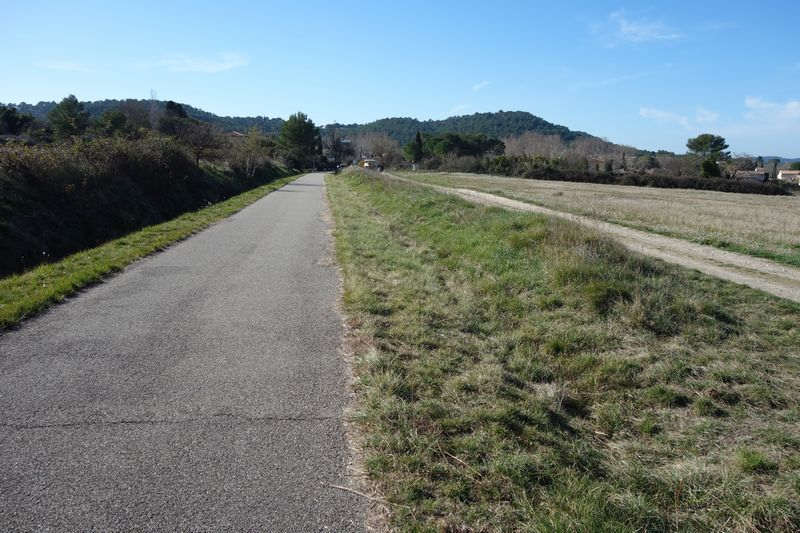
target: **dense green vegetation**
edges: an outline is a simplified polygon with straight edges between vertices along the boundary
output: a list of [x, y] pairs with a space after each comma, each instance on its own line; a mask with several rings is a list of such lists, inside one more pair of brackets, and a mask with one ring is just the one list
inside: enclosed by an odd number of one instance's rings
[[[517, 111], [502, 111], [494, 113], [478, 113], [439, 120], [422, 121], [410, 118], [387, 118], [364, 124], [331, 124], [327, 128], [339, 130], [343, 136], [352, 136], [367, 133], [383, 133], [403, 144], [411, 140], [417, 131], [430, 134], [453, 133], [476, 133], [498, 138], [517, 135], [529, 131], [550, 135], [557, 135], [566, 140], [590, 136], [550, 122], [527, 112]], [[283, 126], [284, 120], [280, 118], [219, 116], [186, 104], [181, 104], [189, 117], [212, 124], [224, 131], [246, 131], [254, 127], [267, 134], [277, 134]], [[135, 113], [145, 122], [153, 114], [159, 115], [166, 109], [167, 101], [134, 100], [109, 100], [82, 102], [90, 118], [97, 118], [108, 110], [125, 109]], [[20, 113], [32, 115], [35, 119], [44, 120], [57, 104], [56, 102], [40, 102], [36, 104], [23, 103], [13, 105]]]
[[[429, 148], [423, 148], [422, 168], [428, 170], [479, 173], [521, 178], [652, 187], [693, 189], [743, 193], [775, 195], [789, 195], [795, 190], [794, 186], [776, 181], [762, 182], [724, 178], [719, 175], [667, 175], [663, 173], [648, 172], [646, 168], [633, 168], [622, 171], [614, 171], [607, 167], [591, 169], [587, 159], [554, 158], [550, 159], [538, 156], [523, 156], [491, 155], [491, 152], [475, 155], [460, 155], [455, 151], [447, 153], [443, 156], [433, 154]], [[413, 140], [404, 150], [409, 158], [418, 150]], [[427, 141], [423, 139], [423, 147]]]
[[[236, 131], [245, 132], [254, 127], [263, 133], [273, 134], [279, 132], [284, 122], [282, 118], [271, 118], [262, 116], [250, 117], [242, 117], [220, 116], [185, 104], [181, 104], [188, 117], [214, 125], [224, 131]], [[108, 99], [104, 100], [82, 103], [91, 118], [98, 118], [107, 111], [123, 109], [128, 114], [136, 115], [139, 122], [149, 124], [152, 116], [157, 117], [165, 111], [168, 101], [134, 99], [118, 100]], [[21, 114], [28, 114], [39, 120], [45, 120], [52, 109], [58, 106], [57, 102], [40, 102], [36, 104], [23, 103], [13, 105]]]
[[438, 135], [422, 135], [418, 132], [414, 139], [406, 145], [404, 150], [407, 158], [413, 161], [421, 161], [427, 158], [442, 157], [481, 157], [487, 154], [496, 155], [502, 155], [505, 148], [503, 142], [495, 138], [490, 138], [482, 134], [463, 134], [449, 133]]
[[79, 140], [52, 146], [7, 146], [0, 149], [0, 275], [6, 275], [101, 243], [147, 225], [151, 225], [216, 202], [284, 175], [285, 171], [271, 164], [263, 165], [256, 174], [249, 176], [208, 166], [198, 166], [192, 153], [173, 138], [149, 136], [138, 140], [110, 139]]
[[328, 177], [328, 190], [336, 222], [336, 252], [344, 274], [344, 300], [355, 354], [359, 405], [356, 420], [362, 429], [367, 468], [389, 503], [392, 525], [402, 531], [797, 531], [800, 526], [800, 365], [795, 351], [800, 341], [800, 307], [745, 288], [640, 257], [585, 229], [546, 217], [478, 206], [405, 183], [357, 173]]
[[296, 178], [284, 177], [202, 209], [186, 213], [172, 220], [144, 228], [93, 248], [79, 252], [56, 262], [41, 265], [20, 275], [13, 275], [0, 279], [0, 330], [13, 326], [25, 318], [35, 314], [86, 286], [100, 281], [109, 274], [120, 270], [137, 259], [160, 250], [179, 240], [186, 238], [215, 222], [231, 215]]
[[299, 112], [289, 117], [284, 124], [278, 137], [277, 143], [284, 153], [284, 157], [288, 165], [293, 168], [306, 168], [315, 166], [320, 160], [322, 152], [322, 142], [319, 130], [314, 124], [304, 113]]
[[412, 140], [417, 131], [432, 135], [450, 133], [483, 134], [489, 137], [501, 138], [518, 135], [531, 131], [547, 135], [556, 135], [565, 140], [571, 140], [581, 137], [591, 137], [586, 133], [571, 130], [564, 126], [553, 124], [528, 112], [518, 111], [501, 111], [493, 113], [480, 113], [452, 117], [442, 120], [430, 120], [422, 121], [411, 118], [387, 118], [361, 125], [357, 124], [334, 124], [327, 126], [339, 129], [344, 136], [354, 136], [367, 133], [385, 134], [401, 144], [405, 144]]
[[[95, 119], [73, 95], [49, 109], [46, 123], [5, 107], [0, 118], [4, 128], [13, 131], [0, 146], [0, 276], [20, 271], [74, 252], [230, 197], [288, 174], [274, 159], [282, 157], [292, 165], [297, 162], [296, 152], [306, 149], [283, 137], [281, 146], [255, 129], [242, 136], [225, 137], [211, 124], [192, 118], [180, 104], [167, 102], [154, 128], [126, 106], [106, 110]], [[311, 130], [317, 131], [309, 120]]]

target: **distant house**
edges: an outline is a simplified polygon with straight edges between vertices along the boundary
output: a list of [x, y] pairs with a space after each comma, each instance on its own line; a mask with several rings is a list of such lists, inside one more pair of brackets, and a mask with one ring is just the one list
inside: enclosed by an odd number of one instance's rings
[[769, 174], [768, 172], [755, 170], [755, 171], [738, 170], [734, 172], [734, 178], [742, 180], [751, 180], [761, 182], [767, 181]]
[[800, 184], [800, 170], [779, 170], [777, 176], [778, 180], [784, 181], [795, 184]]

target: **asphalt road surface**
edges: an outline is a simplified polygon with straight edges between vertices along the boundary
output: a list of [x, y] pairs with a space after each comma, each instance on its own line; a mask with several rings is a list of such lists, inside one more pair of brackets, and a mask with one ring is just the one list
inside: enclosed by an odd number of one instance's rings
[[163, 252], [133, 265], [120, 274], [0, 337], [0, 530], [161, 530], [362, 531], [366, 504], [362, 497], [330, 485], [347, 486], [348, 445], [341, 418], [348, 399], [345, 364], [340, 355], [341, 319], [336, 309], [338, 276], [332, 262], [321, 174], [310, 174], [273, 193], [226, 220]]

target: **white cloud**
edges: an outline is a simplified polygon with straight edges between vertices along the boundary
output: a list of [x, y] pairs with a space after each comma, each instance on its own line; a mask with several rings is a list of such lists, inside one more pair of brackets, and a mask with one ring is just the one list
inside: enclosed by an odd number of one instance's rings
[[472, 90], [475, 92], [479, 91], [489, 86], [491, 82], [484, 80], [472, 86]]
[[634, 18], [627, 14], [625, 10], [618, 10], [608, 15], [608, 23], [594, 26], [595, 33], [605, 34], [609, 47], [621, 42], [632, 43], [663, 42], [677, 40], [683, 38], [683, 34], [659, 21], [642, 18]]
[[151, 66], [157, 68], [163, 68], [173, 72], [184, 72], [217, 73], [249, 65], [249, 60], [245, 57], [236, 53], [224, 53], [209, 57], [200, 57], [178, 54], [166, 57], [146, 66]]
[[92, 69], [85, 65], [77, 62], [66, 60], [52, 60], [50, 61], [44, 61], [35, 63], [35, 67], [51, 70], [74, 72], [91, 72]]
[[715, 133], [721, 134], [737, 152], [744, 152], [756, 154], [779, 155], [786, 157], [799, 157], [796, 141], [797, 137], [796, 133], [800, 128], [800, 100], [774, 101], [755, 96], [748, 96], [743, 101], [743, 109], [741, 115], [733, 120], [724, 122], [714, 126]]
[[456, 114], [462, 113], [470, 108], [471, 107], [467, 104], [459, 104], [452, 107], [449, 112], [449, 116], [458, 115]]
[[698, 107], [696, 113], [696, 122], [700, 124], [707, 124], [716, 122], [719, 118], [719, 114], [710, 110], [706, 109], [702, 107]]
[[771, 102], [759, 97], [751, 97], [749, 96], [745, 98], [745, 118], [752, 121], [757, 122], [771, 124], [777, 127], [791, 125], [800, 127], [800, 100], [791, 100], [784, 102]]
[[661, 122], [677, 124], [685, 128], [690, 129], [690, 124], [689, 119], [685, 116], [675, 113], [654, 108], [646, 107], [641, 107], [638, 114], [643, 117]]

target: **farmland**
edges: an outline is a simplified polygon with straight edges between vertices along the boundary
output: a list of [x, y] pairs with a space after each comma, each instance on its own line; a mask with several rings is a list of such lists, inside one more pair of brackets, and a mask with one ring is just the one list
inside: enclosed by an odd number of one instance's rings
[[554, 209], [590, 217], [609, 222], [773, 260], [786, 264], [800, 266], [800, 219], [796, 216], [800, 209], [800, 196], [772, 196], [676, 189], [663, 189], [511, 178], [460, 173], [399, 173], [405, 177], [442, 186], [467, 188], [505, 196]]

